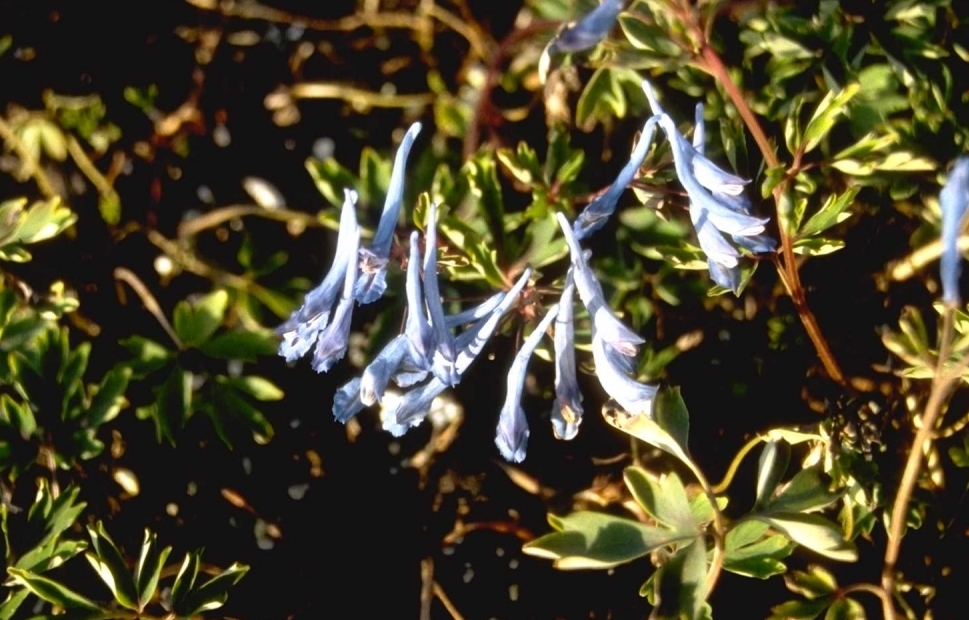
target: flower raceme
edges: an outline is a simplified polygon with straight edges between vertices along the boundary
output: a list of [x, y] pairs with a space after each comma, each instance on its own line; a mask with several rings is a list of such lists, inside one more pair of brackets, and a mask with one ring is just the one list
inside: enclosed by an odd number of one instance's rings
[[[777, 243], [763, 233], [768, 220], [751, 215], [752, 208], [748, 197], [742, 192], [749, 181], [723, 170], [703, 155], [705, 131], [702, 106], [697, 105], [693, 144], [680, 133], [672, 119], [661, 107], [649, 82], [644, 80], [643, 87], [658, 123], [670, 141], [676, 175], [686, 191], [690, 201], [690, 215], [701, 248], [707, 257], [710, 274], [715, 283], [738, 294], [741, 286], [740, 252], [735, 245], [755, 254], [773, 252]], [[729, 236], [733, 244], [726, 239], [725, 235]]]
[[579, 52], [593, 48], [605, 39], [615, 26], [618, 17], [623, 7], [623, 0], [603, 0], [600, 4], [579, 19], [569, 24], [558, 33], [547, 45], [540, 59], [539, 66], [540, 79], [544, 83], [551, 65], [552, 57], [557, 54]]
[[[576, 373], [574, 311], [576, 292], [591, 322], [591, 349], [596, 375], [605, 393], [631, 414], [650, 416], [658, 387], [636, 380], [636, 356], [645, 339], [624, 324], [610, 307], [580, 243], [602, 227], [616, 209], [618, 201], [641, 167], [659, 125], [670, 142], [676, 175], [689, 196], [691, 219], [715, 283], [737, 292], [741, 285], [740, 260], [748, 253], [772, 252], [776, 243], [763, 233], [768, 220], [754, 216], [743, 188], [750, 182], [719, 167], [704, 155], [703, 109], [698, 105], [692, 143], [686, 139], [660, 105], [648, 82], [642, 83], [654, 113], [643, 125], [640, 137], [615, 181], [571, 222], [562, 213], [556, 214], [571, 260], [560, 296], [521, 346], [507, 374], [506, 400], [498, 415], [495, 443], [503, 457], [516, 462], [525, 459], [529, 428], [521, 402], [529, 359], [551, 326], [555, 370], [554, 397], [549, 418], [554, 436], [565, 441], [576, 437], [584, 411]], [[498, 292], [477, 306], [448, 315], [442, 299], [438, 274], [437, 205], [429, 204], [422, 247], [420, 232], [410, 232], [405, 278], [406, 311], [402, 333], [391, 339], [364, 368], [361, 376], [343, 385], [334, 396], [332, 410], [335, 418], [344, 423], [366, 407], [382, 405], [382, 428], [398, 436], [423, 422], [438, 395], [458, 384], [520, 298], [532, 275], [527, 268], [509, 290]], [[292, 362], [312, 351], [312, 368], [325, 373], [346, 353], [354, 303], [366, 304], [380, 298], [386, 290], [386, 274], [404, 193], [404, 167], [421, 125], [413, 124], [396, 153], [386, 202], [372, 244], [360, 250], [360, 230], [356, 218], [356, 192], [347, 189], [341, 212], [335, 258], [323, 281], [306, 295], [302, 306], [277, 330], [282, 336], [278, 354]], [[958, 256], [954, 240], [969, 199], [969, 157], [958, 161], [941, 196], [945, 248], [942, 269], [946, 299], [954, 298], [958, 276]], [[391, 401], [384, 396], [392, 383], [403, 392]], [[605, 0], [598, 10], [619, 10], [620, 2]], [[599, 22], [582, 20], [572, 28], [581, 30]], [[563, 35], [566, 47], [574, 39]]]

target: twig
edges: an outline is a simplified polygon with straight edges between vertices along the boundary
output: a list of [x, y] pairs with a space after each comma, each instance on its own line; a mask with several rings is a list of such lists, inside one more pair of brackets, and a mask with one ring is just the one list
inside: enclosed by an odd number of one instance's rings
[[172, 340], [178, 349], [183, 349], [183, 344], [162, 310], [156, 299], [147, 287], [146, 287], [138, 276], [128, 269], [123, 267], [119, 267], [114, 270], [114, 277], [119, 280], [126, 282], [135, 292], [139, 297], [146, 310], [156, 319]]
[[19, 138], [4, 118], [0, 115], [0, 136], [19, 156], [26, 171], [35, 181], [42, 194], [47, 198], [56, 198], [58, 194], [53, 185], [37, 161]]
[[[905, 465], [893, 506], [890, 523], [881, 579], [882, 588], [889, 596], [896, 591], [896, 568], [906, 521], [906, 515], [922, 466], [924, 455], [930, 450], [945, 400], [963, 373], [969, 366], [969, 358], [964, 359], [952, 367], [946, 368], [951, 350], [955, 305], [947, 304], [944, 309], [936, 371], [928, 401]], [[883, 599], [883, 612], [886, 620], [894, 620], [897, 614], [890, 599]]]
[[319, 219], [312, 215], [289, 209], [268, 209], [254, 205], [229, 205], [206, 213], [198, 217], [183, 221], [178, 228], [178, 238], [184, 239], [193, 237], [203, 231], [217, 226], [233, 219], [249, 216], [255, 216], [287, 223], [295, 221], [306, 227], [321, 226]]
[[722, 571], [725, 555], [725, 540], [727, 532], [725, 519], [717, 503], [717, 496], [703, 472], [696, 464], [690, 460], [685, 462], [690, 468], [711, 504], [714, 516], [713, 523], [714, 550], [710, 568], [707, 574], [704, 592], [704, 599], [709, 598], [715, 587]]
[[421, 583], [422, 583], [420, 595], [421, 608], [419, 616], [420, 620], [431, 620], [431, 605], [434, 593], [434, 582], [433, 578], [434, 570], [434, 565], [433, 558], [429, 556], [425, 558], [421, 561]]
[[[830, 349], [813, 313], [807, 303], [803, 286], [801, 282], [793, 246], [793, 239], [784, 222], [777, 218], [783, 260], [775, 263], [800, 319], [819, 356], [824, 367], [830, 378], [841, 385], [846, 385], [845, 376]], [[718, 54], [708, 43], [702, 29], [696, 26], [694, 34], [698, 37], [700, 51], [698, 61], [701, 68], [717, 80], [737, 110], [758, 146], [768, 167], [777, 168], [780, 162], [758, 120]], [[788, 176], [775, 187], [773, 193], [778, 215], [781, 213], [781, 205], [785, 197], [791, 170]], [[687, 9], [692, 14], [692, 6]]]
[[433, 589], [435, 596], [437, 596], [448, 612], [454, 620], [464, 620], [463, 616], [457, 609], [448, 597], [438, 582], [434, 581], [433, 584]]

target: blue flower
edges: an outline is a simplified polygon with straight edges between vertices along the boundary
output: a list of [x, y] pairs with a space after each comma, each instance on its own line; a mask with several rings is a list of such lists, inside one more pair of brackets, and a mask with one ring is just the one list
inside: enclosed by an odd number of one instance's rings
[[601, 287], [591, 270], [566, 218], [562, 213], [556, 215], [570, 250], [572, 266], [571, 270], [580, 298], [588, 311], [594, 326], [602, 338], [624, 355], [632, 357], [637, 354], [639, 345], [645, 341], [641, 337], [622, 323], [607, 304]]
[[711, 276], [719, 286], [738, 292], [741, 285], [739, 263], [741, 253], [723, 235], [729, 235], [737, 245], [755, 253], [770, 252], [776, 247], [774, 241], [762, 233], [768, 220], [751, 215], [751, 203], [743, 193], [744, 187], [749, 181], [725, 171], [703, 155], [704, 126], [701, 106], [696, 111], [697, 124], [693, 145], [679, 132], [672, 119], [662, 110], [648, 81], [644, 80], [643, 87], [655, 115], [671, 143], [676, 173], [690, 200], [690, 213], [701, 249], [707, 255]]
[[[354, 303], [353, 291], [357, 278], [357, 270], [354, 265], [349, 265], [345, 272], [343, 290], [330, 322], [318, 335], [311, 365], [316, 372], [326, 372], [338, 361], [342, 359], [347, 349]], [[359, 244], [360, 230], [355, 224], [348, 250], [351, 256], [356, 256]]]
[[446, 323], [438, 282], [437, 267], [436, 224], [436, 204], [432, 203], [427, 216], [424, 263], [424, 297], [434, 334], [436, 344], [432, 372], [448, 385], [457, 385], [458, 375], [454, 367], [457, 354], [453, 335]]
[[574, 342], [573, 308], [574, 286], [572, 275], [569, 271], [564, 289], [558, 303], [558, 313], [554, 326], [553, 339], [555, 363], [555, 389], [556, 395], [551, 414], [553, 432], [556, 438], [563, 440], [572, 440], [576, 435], [583, 416], [582, 398], [577, 381]]
[[969, 156], [963, 156], [956, 160], [949, 175], [948, 179], [939, 196], [939, 200], [942, 213], [942, 231], [941, 235], [942, 249], [940, 268], [944, 303], [954, 305], [961, 303], [959, 280], [961, 269], [961, 258], [958, 247], [958, 237], [969, 202]]
[[[356, 193], [346, 189], [340, 220], [340, 225], [333, 264], [322, 282], [305, 296], [303, 305], [296, 311], [276, 331], [283, 336], [278, 349], [279, 355], [292, 362], [306, 354], [312, 346], [320, 340], [324, 333], [332, 339], [338, 330], [327, 331], [331, 326], [331, 314], [343, 287], [345, 293], [347, 279], [355, 279], [357, 264], [350, 259], [356, 255], [360, 235], [355, 213]], [[352, 304], [348, 305], [341, 300], [333, 317], [333, 322], [348, 322]]]
[[[502, 296], [500, 303], [489, 313], [482, 316], [473, 326], [459, 334], [455, 340], [457, 352], [453, 368], [459, 379], [485, 346], [501, 319], [510, 309], [527, 283], [532, 271], [527, 268], [514, 286]], [[429, 381], [408, 391], [385, 416], [382, 427], [396, 436], [400, 436], [411, 428], [420, 424], [426, 416], [433, 399], [447, 388], [448, 384], [437, 376], [432, 376]], [[339, 413], [334, 409], [335, 416]]]
[[652, 417], [652, 402], [659, 387], [638, 383], [628, 375], [629, 365], [626, 358], [608, 343], [593, 329], [592, 349], [597, 377], [606, 393], [629, 413], [642, 414]]
[[421, 123], [414, 123], [407, 132], [396, 154], [384, 207], [374, 238], [369, 248], [361, 249], [359, 253], [361, 277], [356, 284], [354, 295], [360, 304], [372, 303], [382, 296], [386, 288], [386, 269], [393, 240], [393, 234], [397, 224], [403, 199], [405, 166], [408, 156], [414, 142], [421, 129]]
[[653, 116], [645, 123], [639, 141], [633, 151], [628, 162], [623, 168], [612, 185], [601, 195], [588, 204], [575, 221], [573, 225], [573, 229], [576, 240], [581, 241], [603, 226], [615, 210], [619, 199], [644, 161], [646, 154], [653, 139], [657, 119]]
[[568, 26], [560, 32], [550, 45], [550, 52], [562, 52], [567, 53], [585, 50], [593, 47], [605, 39], [613, 28], [623, 5], [623, 0], [602, 0], [601, 4], [581, 18]]
[[526, 338], [515, 357], [507, 376], [507, 386], [506, 397], [498, 421], [495, 443], [503, 457], [509, 462], [522, 462], [525, 458], [529, 431], [527, 421], [521, 405], [521, 399], [524, 386], [527, 364], [542, 337], [558, 315], [559, 305], [554, 305], [532, 333]]

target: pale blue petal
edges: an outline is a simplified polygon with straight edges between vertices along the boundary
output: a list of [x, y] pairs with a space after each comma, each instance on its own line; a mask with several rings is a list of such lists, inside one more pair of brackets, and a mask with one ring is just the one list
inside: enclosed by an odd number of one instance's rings
[[943, 300], [949, 304], [960, 304], [961, 300], [959, 281], [961, 270], [961, 257], [958, 247], [958, 237], [969, 202], [969, 156], [963, 156], [954, 163], [948, 179], [939, 196], [939, 200], [942, 213], [942, 231], [941, 235], [942, 251], [940, 265], [940, 273], [943, 289]]
[[480, 304], [474, 307], [452, 315], [445, 316], [445, 322], [449, 328], [460, 327], [474, 322], [490, 314], [501, 302], [505, 295], [504, 293], [500, 292], [495, 294]]
[[416, 369], [429, 370], [435, 346], [434, 333], [427, 320], [424, 301], [420, 279], [420, 270], [419, 235], [415, 230], [410, 237], [410, 251], [406, 277], [407, 317], [405, 332], [411, 344], [412, 350], [411, 360]]
[[365, 369], [362, 376], [359, 392], [361, 402], [368, 407], [382, 400], [385, 390], [391, 379], [397, 372], [405, 358], [409, 353], [409, 344], [406, 336], [400, 335], [395, 338], [383, 348]]
[[358, 378], [354, 378], [338, 390], [335, 394], [332, 409], [333, 416], [338, 422], [345, 423], [365, 408], [360, 398], [360, 386], [361, 380]]
[[604, 341], [598, 334], [593, 333], [592, 346], [593, 357], [595, 364], [597, 377], [606, 393], [628, 412], [652, 416], [652, 403], [658, 388], [637, 382], [627, 375], [621, 367], [620, 362], [621, 355]]
[[555, 320], [553, 341], [555, 362], [555, 389], [556, 395], [551, 414], [551, 422], [555, 437], [562, 440], [571, 440], [576, 436], [583, 417], [582, 396], [578, 386], [575, 356], [573, 309], [574, 286], [570, 271], [565, 287], [559, 301], [558, 315]]
[[656, 118], [649, 118], [644, 126], [639, 140], [631, 155], [630, 159], [620, 172], [613, 184], [600, 196], [587, 205], [574, 222], [573, 229], [576, 240], [580, 241], [599, 229], [606, 223], [615, 210], [619, 199], [636, 174], [645, 158], [655, 132]]
[[644, 339], [623, 324], [606, 303], [602, 289], [591, 270], [566, 218], [562, 213], [556, 213], [557, 217], [570, 250], [573, 274], [577, 290], [595, 325], [605, 339], [613, 346], [627, 355], [636, 355], [638, 345], [643, 343]]
[[[350, 264], [347, 269], [344, 281], [344, 288], [331, 321], [323, 331], [318, 336], [312, 364], [313, 369], [318, 372], [327, 372], [338, 361], [342, 359], [347, 349], [354, 302], [353, 292], [357, 274], [356, 265]], [[359, 228], [355, 225], [349, 249], [351, 256], [356, 255], [359, 242]]]
[[371, 303], [382, 297], [386, 289], [386, 269], [403, 199], [405, 169], [408, 156], [415, 140], [421, 129], [421, 123], [414, 123], [409, 129], [397, 151], [385, 202], [375, 235], [369, 248], [360, 250], [360, 278], [356, 284], [354, 296], [361, 305]]
[[555, 305], [547, 313], [540, 323], [525, 340], [515, 357], [507, 376], [506, 397], [498, 421], [495, 443], [503, 457], [508, 461], [521, 462], [525, 459], [529, 431], [527, 421], [520, 403], [526, 375], [527, 365], [535, 349], [558, 314], [559, 306]]
[[615, 25], [618, 16], [622, 9], [623, 4], [622, 0], [603, 0], [600, 5], [595, 8], [573, 24], [562, 31], [552, 43], [552, 49], [561, 52], [575, 52], [585, 50], [595, 46], [607, 37]]
[[436, 205], [432, 203], [427, 216], [424, 264], [424, 292], [425, 302], [435, 336], [436, 346], [434, 357], [433, 371], [436, 376], [449, 385], [455, 385], [458, 381], [458, 375], [454, 368], [456, 353], [453, 335], [447, 326], [438, 284], [437, 264], [436, 229]]
[[283, 336], [278, 353], [289, 361], [294, 361], [306, 354], [316, 341], [319, 335], [328, 325], [332, 308], [338, 297], [350, 263], [350, 246], [353, 236], [358, 234], [354, 208], [357, 197], [355, 192], [346, 189], [345, 198], [340, 219], [340, 225], [333, 264], [322, 282], [305, 296], [303, 305], [289, 317], [290, 318], [275, 331]]

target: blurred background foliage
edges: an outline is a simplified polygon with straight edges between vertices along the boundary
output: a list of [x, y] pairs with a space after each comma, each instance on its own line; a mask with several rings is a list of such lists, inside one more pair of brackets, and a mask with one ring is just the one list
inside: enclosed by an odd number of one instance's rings
[[[787, 560], [789, 579], [753, 583], [725, 573], [710, 602], [718, 614], [766, 617], [793, 592], [824, 598], [844, 618], [878, 603], [839, 603], [836, 584], [877, 580], [885, 534], [878, 522], [911, 442], [911, 421], [926, 393], [891, 352], [915, 368], [935, 315], [939, 183], [969, 137], [969, 13], [956, 1], [698, 2], [694, 11], [781, 163], [772, 166], [678, 13], [662, 0], [632, 1], [603, 45], [558, 59], [544, 84], [537, 71], [543, 47], [562, 25], [595, 7], [595, 0], [419, 0], [55, 2], [0, 1], [0, 271], [0, 461], [7, 574], [0, 618], [24, 618], [68, 608], [87, 618], [207, 614], [240, 618], [327, 617], [349, 607], [359, 616], [390, 611], [404, 618], [642, 618], [652, 607], [637, 591], [652, 570], [643, 561], [594, 572], [563, 572], [520, 548], [550, 530], [546, 514], [629, 509], [637, 469], [668, 471], [671, 462], [590, 414], [574, 442], [555, 441], [547, 425], [553, 372], [548, 364], [534, 363], [524, 406], [532, 422], [528, 461], [514, 468], [500, 461], [492, 441], [507, 366], [536, 307], [562, 284], [566, 251], [553, 214], [574, 215], [615, 178], [649, 112], [639, 81], [649, 75], [675, 120], [692, 119], [694, 102], [706, 104], [709, 155], [748, 178], [756, 210], [790, 233], [804, 292], [843, 378], [826, 370], [769, 258], [762, 259], [739, 298], [713, 289], [690, 227], [666, 141], [657, 141], [614, 219], [589, 244], [609, 301], [645, 339], [640, 376], [677, 386], [690, 409], [692, 458], [718, 480], [748, 440], [773, 428], [800, 426], [848, 455], [842, 463], [870, 501], [855, 563], [819, 565], [819, 556], [800, 550]], [[422, 191], [447, 207], [440, 224], [445, 300], [483, 299], [531, 266], [540, 273], [533, 295], [464, 382], [440, 404], [450, 413], [395, 440], [370, 411], [341, 427], [329, 415], [333, 394], [398, 330], [402, 296], [358, 309], [348, 359], [324, 376], [277, 358], [274, 332], [330, 264], [343, 188], [358, 190], [365, 234], [372, 234], [388, 184], [394, 147], [414, 120], [425, 124], [408, 169], [404, 222], [424, 226]], [[957, 428], [931, 463], [913, 504], [902, 561], [913, 616], [959, 617], [959, 584], [969, 578], [966, 433]], [[746, 459], [729, 501], [743, 507], [761, 501], [757, 467]], [[605, 399], [593, 375], [583, 372], [586, 412], [598, 412]], [[784, 180], [788, 209], [778, 218], [771, 192]], [[770, 574], [790, 549], [775, 538]]]

